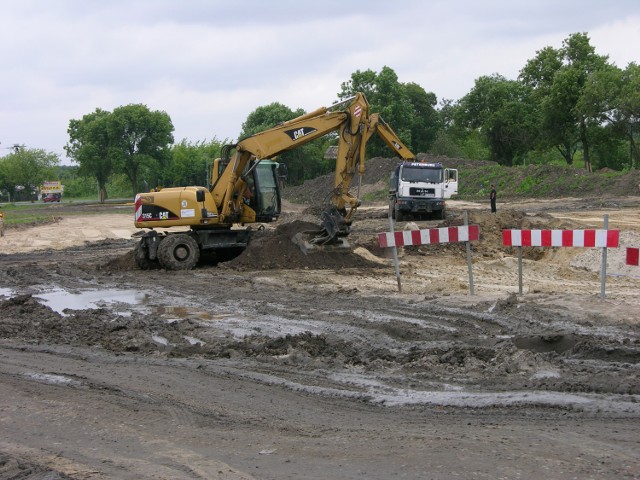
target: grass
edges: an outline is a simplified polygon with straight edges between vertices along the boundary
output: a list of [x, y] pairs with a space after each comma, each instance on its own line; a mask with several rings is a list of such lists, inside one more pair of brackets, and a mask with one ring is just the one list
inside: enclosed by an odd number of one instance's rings
[[48, 223], [55, 217], [49, 211], [35, 212], [32, 207], [25, 206], [25, 207], [8, 204], [6, 205], [0, 205], [0, 209], [4, 214], [4, 222], [6, 226], [13, 225], [23, 225], [41, 223]]
[[[460, 175], [459, 194], [455, 199], [476, 201], [488, 199], [491, 184], [495, 184], [500, 198], [526, 198], [597, 197], [604, 194], [617, 195], [638, 195], [640, 191], [640, 171], [620, 172], [605, 171], [588, 173], [579, 166], [530, 164], [531, 165], [507, 167], [496, 165], [475, 165], [471, 163], [458, 167]], [[389, 192], [385, 189], [377, 192], [370, 192], [363, 196], [364, 201], [377, 201], [386, 199]]]

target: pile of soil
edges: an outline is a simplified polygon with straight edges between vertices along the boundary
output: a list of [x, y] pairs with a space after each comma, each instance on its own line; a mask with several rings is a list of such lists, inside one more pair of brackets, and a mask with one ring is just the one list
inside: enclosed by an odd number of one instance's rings
[[223, 264], [225, 267], [240, 270], [303, 269], [331, 269], [354, 268], [379, 268], [380, 264], [370, 261], [356, 253], [351, 248], [339, 249], [323, 249], [305, 254], [292, 240], [297, 233], [306, 232], [315, 232], [319, 230], [318, 224], [297, 220], [279, 224], [274, 230], [268, 229], [252, 233], [251, 241], [246, 249], [236, 258]]

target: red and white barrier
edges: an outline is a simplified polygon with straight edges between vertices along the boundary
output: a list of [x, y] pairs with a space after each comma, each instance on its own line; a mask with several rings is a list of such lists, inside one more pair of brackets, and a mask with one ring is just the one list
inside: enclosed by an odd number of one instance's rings
[[640, 248], [638, 248], [628, 247], [626, 251], [626, 265], [635, 266], [640, 266]]
[[503, 230], [502, 234], [504, 246], [508, 246], [519, 247], [523, 246], [540, 247], [591, 247], [614, 248], [619, 247], [619, 230], [589, 229], [591, 230], [522, 230], [512, 229], [510, 230]]
[[379, 244], [382, 248], [393, 247], [412, 246], [430, 244], [474, 241], [479, 239], [479, 225], [468, 225], [466, 226], [437, 228], [435, 229], [410, 230], [380, 233], [378, 235]]

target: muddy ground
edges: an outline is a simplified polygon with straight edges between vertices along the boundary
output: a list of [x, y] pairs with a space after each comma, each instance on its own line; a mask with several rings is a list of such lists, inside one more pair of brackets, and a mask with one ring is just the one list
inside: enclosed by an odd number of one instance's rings
[[132, 206], [122, 205], [122, 214], [78, 215], [82, 209], [57, 206], [50, 224], [7, 230], [0, 242], [0, 447], [0, 478], [144, 479], [392, 479], [506, 478], [585, 479], [640, 479], [640, 269], [624, 265], [624, 248], [607, 250], [606, 298], [600, 298], [601, 249], [524, 249], [523, 295], [518, 294], [517, 251], [500, 246], [502, 228], [600, 228], [607, 213], [610, 227], [621, 229], [621, 247], [640, 245], [640, 204], [637, 197], [605, 199], [568, 199], [500, 204], [498, 215], [489, 215], [487, 205], [451, 201], [446, 221], [401, 222], [396, 228], [424, 228], [462, 224], [465, 210], [471, 223], [480, 225], [481, 239], [472, 245], [474, 294], [470, 296], [464, 244], [404, 248], [400, 252], [401, 294], [389, 253], [377, 247], [376, 234], [389, 228], [385, 205], [372, 204], [360, 209], [347, 252], [302, 254], [290, 241], [292, 233], [317, 221], [313, 209], [289, 204], [279, 223], [257, 233], [246, 253], [218, 266], [203, 264], [191, 272], [140, 271], [132, 260]]

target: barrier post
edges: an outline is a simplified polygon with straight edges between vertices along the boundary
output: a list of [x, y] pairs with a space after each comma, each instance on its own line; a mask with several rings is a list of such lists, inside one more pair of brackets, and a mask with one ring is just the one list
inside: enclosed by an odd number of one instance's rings
[[[601, 279], [601, 283], [600, 298], [603, 299], [605, 298], [606, 280], [607, 251], [606, 243], [602, 250], [602, 256]], [[608, 214], [604, 214], [604, 231], [608, 230]]]
[[[466, 240], [466, 252], [468, 269], [469, 285], [469, 293], [472, 297], [474, 294], [474, 287], [472, 266], [471, 247], [470, 240]], [[468, 212], [464, 211], [463, 217], [465, 226], [468, 226]]]
[[[397, 251], [397, 247], [394, 242], [393, 249], [393, 255], [395, 272], [397, 280], [398, 290], [399, 293], [402, 293], [401, 279], [399, 267], [398, 255]], [[392, 216], [391, 209], [390, 207], [388, 215], [390, 229], [390, 233], [392, 236], [395, 230], [394, 223]]]
[[523, 293], [523, 283], [522, 262], [522, 246], [518, 246], [518, 264], [519, 286], [519, 294], [522, 295]]

